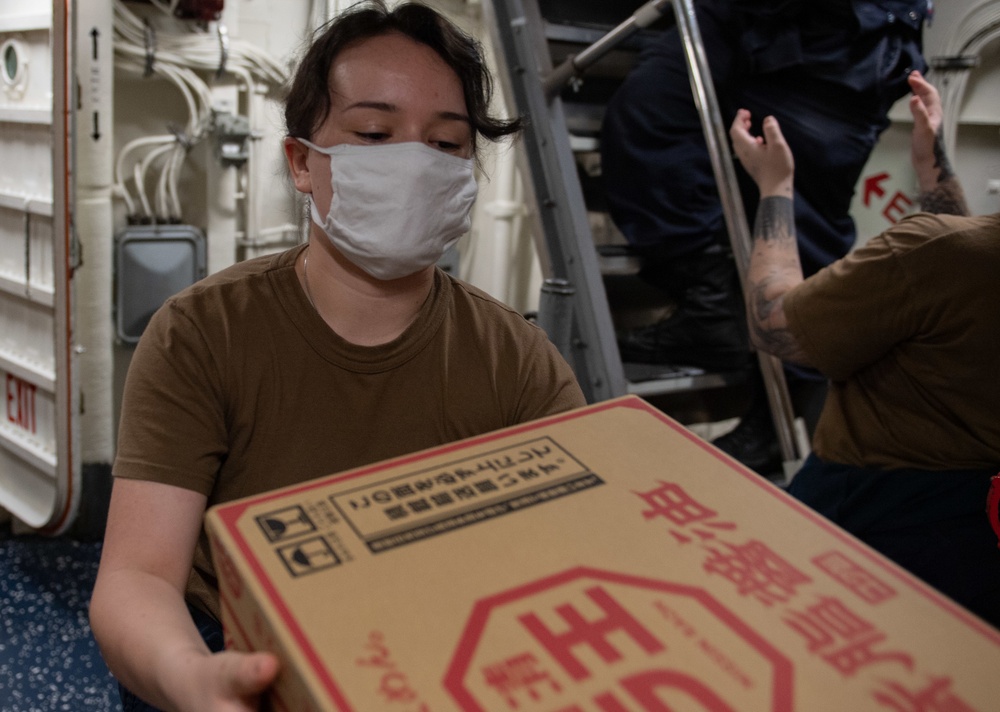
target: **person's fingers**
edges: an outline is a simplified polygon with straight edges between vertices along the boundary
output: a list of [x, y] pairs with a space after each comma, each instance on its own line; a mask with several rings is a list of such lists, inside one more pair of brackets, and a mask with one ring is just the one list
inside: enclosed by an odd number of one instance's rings
[[762, 128], [766, 143], [771, 144], [786, 143], [781, 131], [779, 123], [774, 116], [769, 116], [764, 119]]
[[936, 90], [932, 84], [922, 77], [919, 72], [915, 71], [908, 76], [908, 80], [911, 90], [916, 98], [928, 108], [939, 103], [939, 99]]
[[734, 150], [739, 156], [740, 150], [749, 147], [756, 143], [756, 139], [750, 133], [751, 119], [751, 115], [749, 111], [745, 109], [739, 109], [730, 128], [730, 136], [733, 142]]
[[273, 682], [278, 672], [279, 664], [276, 657], [269, 653], [255, 653], [251, 654], [237, 654], [226, 657], [223, 675], [230, 692], [233, 697], [243, 698], [258, 695], [265, 691]]
[[742, 124], [741, 113], [746, 110], [740, 109], [737, 113], [732, 122], [729, 129], [730, 137], [735, 140], [739, 135], [742, 129]]
[[932, 85], [923, 76], [918, 70], [914, 70], [908, 75], [907, 80], [911, 88], [916, 93], [926, 93], [932, 90]]
[[244, 684], [243, 693], [248, 694], [257, 694], [267, 689], [273, 682], [278, 672], [279, 665], [276, 657], [268, 653], [257, 653], [247, 656], [242, 662], [242, 670], [239, 678], [240, 684]]
[[920, 125], [930, 125], [930, 117], [928, 109], [924, 101], [919, 96], [915, 95], [910, 97], [908, 104], [912, 116], [915, 122]]

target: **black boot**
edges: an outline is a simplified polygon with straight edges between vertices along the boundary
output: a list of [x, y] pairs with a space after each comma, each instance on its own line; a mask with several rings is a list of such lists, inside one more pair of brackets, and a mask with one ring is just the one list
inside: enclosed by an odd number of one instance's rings
[[757, 473], [769, 478], [779, 478], [783, 472], [782, 456], [769, 407], [766, 400], [758, 400], [751, 403], [750, 407], [733, 430], [713, 440], [712, 444]]
[[[748, 381], [750, 389], [750, 400], [747, 410], [733, 430], [713, 440], [712, 444], [753, 470], [771, 479], [783, 479], [783, 460], [763, 379], [759, 371], [755, 369]], [[816, 374], [800, 373], [789, 373], [786, 368], [785, 376], [794, 415], [802, 417], [809, 437], [812, 438], [827, 391], [827, 382]]]
[[735, 263], [728, 251], [716, 246], [694, 256], [666, 259], [645, 258], [640, 277], [667, 293], [678, 305], [670, 317], [653, 324], [618, 334], [618, 343], [622, 359], [627, 362], [653, 363], [690, 366], [711, 370], [736, 370], [747, 366], [750, 354], [746, 324]]

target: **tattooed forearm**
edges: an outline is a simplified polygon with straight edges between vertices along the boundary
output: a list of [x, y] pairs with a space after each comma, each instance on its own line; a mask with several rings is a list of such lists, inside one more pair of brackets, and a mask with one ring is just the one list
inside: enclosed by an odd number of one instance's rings
[[755, 346], [784, 360], [807, 364], [807, 359], [788, 327], [783, 307], [783, 296], [803, 280], [795, 232], [793, 202], [789, 197], [769, 196], [761, 200], [755, 221], [753, 247], [746, 282], [746, 298], [751, 339]]
[[[749, 301], [751, 338], [756, 347], [776, 356], [782, 360], [803, 364], [807, 364], [808, 360], [794, 336], [788, 328], [782, 309], [781, 298], [775, 299], [768, 296], [768, 291], [773, 291], [772, 286], [766, 280], [752, 286]], [[780, 311], [780, 319], [775, 318]]]
[[934, 147], [934, 168], [937, 172], [935, 184], [929, 189], [922, 192], [918, 198], [922, 211], [938, 214], [969, 215], [970, 213], [961, 184], [953, 171], [945, 150], [942, 132], [939, 130], [935, 136]]
[[944, 147], [943, 133], [940, 127], [935, 135], [933, 150], [935, 162], [935, 166], [938, 170], [938, 181], [944, 181], [955, 175]]
[[795, 246], [795, 233], [793, 201], [788, 197], [770, 196], [761, 199], [755, 221], [754, 232], [754, 239], [760, 239], [767, 243], [778, 242]]
[[953, 177], [945, 181], [939, 183], [934, 189], [921, 193], [918, 198], [922, 210], [930, 213], [966, 216], [970, 214], [963, 190], [957, 178]]

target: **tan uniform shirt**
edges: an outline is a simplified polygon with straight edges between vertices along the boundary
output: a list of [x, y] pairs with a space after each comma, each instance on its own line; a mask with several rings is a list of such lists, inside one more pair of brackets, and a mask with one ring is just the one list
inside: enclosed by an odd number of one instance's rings
[[[211, 505], [483, 433], [583, 405], [585, 400], [572, 372], [543, 331], [485, 293], [437, 271], [434, 287], [418, 318], [399, 338], [385, 345], [366, 347], [351, 344], [334, 334], [306, 300], [293, 267], [301, 247], [283, 253], [240, 263], [208, 278], [168, 300], [151, 321], [136, 350], [127, 376], [114, 476], [162, 482], [207, 494]], [[187, 598], [218, 617], [217, 588], [206, 537], [202, 531]]]
[[909, 467], [934, 470], [1000, 466], [1000, 214], [972, 218], [921, 213], [910, 217], [812, 277], [783, 298], [790, 329], [815, 365], [833, 380], [814, 438], [814, 450], [821, 459], [858, 466], [888, 468]]

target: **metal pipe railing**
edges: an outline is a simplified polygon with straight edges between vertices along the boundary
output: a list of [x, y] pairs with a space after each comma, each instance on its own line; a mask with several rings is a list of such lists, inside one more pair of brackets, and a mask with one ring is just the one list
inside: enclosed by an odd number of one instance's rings
[[[727, 137], [697, 21], [692, 0], [652, 0], [641, 7], [630, 17], [578, 54], [571, 55], [541, 79], [546, 95], [550, 100], [568, 83], [629, 37], [660, 18], [668, 5], [672, 6], [687, 61], [692, 91], [702, 122], [703, 131], [719, 193], [729, 238], [741, 284], [745, 283], [752, 243]], [[769, 354], [758, 352], [758, 359], [779, 444], [786, 469], [790, 469], [802, 459], [795, 434], [793, 410], [781, 360]]]

